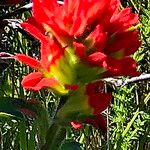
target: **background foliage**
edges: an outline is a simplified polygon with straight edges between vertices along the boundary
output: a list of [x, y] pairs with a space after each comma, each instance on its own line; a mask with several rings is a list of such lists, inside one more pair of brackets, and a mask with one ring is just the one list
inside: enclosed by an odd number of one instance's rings
[[[82, 130], [75, 130], [68, 127], [66, 139], [71, 140], [76, 140], [70, 142], [72, 145], [72, 149], [76, 150], [81, 148], [87, 150], [100, 150], [98, 149], [107, 150], [150, 150], [150, 108], [149, 104], [150, 94], [149, 81], [143, 81], [138, 83], [117, 88], [113, 87], [114, 98], [110, 107], [104, 113], [107, 119], [108, 127], [107, 134], [97, 130], [87, 124]], [[27, 100], [32, 99], [36, 99], [49, 111], [50, 117], [54, 117], [58, 107], [59, 100], [56, 96], [44, 89], [38, 92], [28, 91], [24, 90], [20, 84], [23, 75], [27, 74], [32, 71], [30, 68], [12, 60], [4, 60], [0, 59], [0, 100], [1, 104], [0, 111], [0, 149], [7, 150], [38, 150], [43, 140], [42, 137], [45, 133], [42, 131], [44, 130], [40, 124], [44, 119], [42, 115], [38, 114], [39, 109], [42, 113], [41, 107], [33, 112], [38, 115], [39, 119], [33, 119], [32, 116], [30, 118], [13, 109], [14, 107], [20, 110], [22, 105], [27, 108], [26, 114], [29, 114], [30, 107], [27, 103], [18, 102], [18, 106], [13, 104], [8, 105], [7, 101], [12, 101], [1, 97], [19, 98]], [[137, 61], [139, 65], [139, 71], [146, 73], [150, 73], [150, 4], [150, 0], [122, 0], [122, 6], [131, 6], [134, 12], [139, 13], [141, 26], [140, 27], [142, 45], [138, 52], [136, 52], [133, 56]], [[33, 37], [22, 30], [17, 28], [13, 28], [7, 24], [3, 25], [0, 20], [0, 52], [7, 52], [13, 54], [18, 53], [22, 53], [39, 58], [39, 42], [34, 39]], [[28, 3], [27, 1], [19, 5], [13, 6], [0, 6], [0, 19], [6, 14]], [[24, 20], [31, 15], [30, 11], [27, 11], [11, 17], [13, 19], [22, 19]], [[62, 147], [67, 150], [67, 142]], [[7, 114], [2, 112], [4, 112], [3, 108], [7, 109]], [[76, 141], [80, 143], [80, 144], [74, 142]], [[13, 116], [19, 116], [17, 118]]]

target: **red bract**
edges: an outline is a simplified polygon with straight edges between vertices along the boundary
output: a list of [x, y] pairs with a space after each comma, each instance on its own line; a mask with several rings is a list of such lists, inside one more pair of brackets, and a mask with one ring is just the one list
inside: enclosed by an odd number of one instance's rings
[[[114, 33], [113, 35], [109, 36], [108, 37], [108, 33], [100, 31], [101, 29], [96, 28], [90, 36], [84, 41], [84, 45], [83, 43], [74, 42], [74, 46], [76, 47], [76, 53], [84, 63], [89, 64], [93, 66], [98, 66], [105, 69], [105, 76], [101, 76], [101, 77], [118, 76], [123, 76], [121, 75], [128, 76], [135, 76], [140, 74], [136, 71], [136, 63], [129, 55], [133, 54], [138, 48], [140, 46], [140, 42], [138, 36], [138, 32], [137, 30], [133, 31], [129, 31]], [[125, 70], [124, 69], [126, 65], [130, 66], [130, 70], [129, 71]], [[107, 72], [111, 72], [113, 74], [107, 74]], [[129, 37], [131, 38], [129, 41]]]
[[[136, 71], [136, 66], [137, 66], [135, 61], [133, 59], [129, 57], [125, 57], [121, 59], [114, 59], [100, 52], [96, 52], [98, 53], [91, 54], [87, 59], [90, 64], [96, 66], [94, 65], [101, 67], [106, 68], [106, 71], [103, 73], [101, 73], [101, 77], [105, 77], [122, 76], [136, 76], [140, 74], [140, 73]], [[124, 69], [127, 67], [128, 65], [128, 69]]]
[[112, 96], [112, 94], [110, 93], [105, 93], [104, 90], [104, 82], [100, 81], [97, 81], [93, 83], [89, 83], [86, 87], [86, 95], [88, 95], [88, 103], [93, 110], [93, 114], [96, 115], [100, 113], [106, 109], [110, 103]]

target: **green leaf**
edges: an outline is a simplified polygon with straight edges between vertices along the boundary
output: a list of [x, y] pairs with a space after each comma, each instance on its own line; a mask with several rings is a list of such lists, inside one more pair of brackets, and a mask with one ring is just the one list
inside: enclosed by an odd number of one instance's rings
[[41, 144], [44, 144], [45, 142], [45, 138], [48, 128], [49, 124], [48, 121], [48, 115], [46, 109], [42, 106], [40, 102], [36, 100], [25, 100], [18, 98], [4, 97], [0, 97], [0, 118], [11, 118], [23, 120], [26, 120], [25, 116], [36, 119], [35, 120], [36, 126], [38, 130], [38, 132], [40, 139]]
[[73, 140], [69, 139], [68, 140], [64, 140], [64, 141], [60, 147], [59, 150], [83, 150], [81, 148], [81, 144]]
[[25, 102], [19, 99], [17, 99], [9, 97], [0, 97], [0, 113], [1, 113], [0, 117], [15, 117], [17, 119], [23, 119], [24, 117], [23, 113], [18, 110], [25, 105]]

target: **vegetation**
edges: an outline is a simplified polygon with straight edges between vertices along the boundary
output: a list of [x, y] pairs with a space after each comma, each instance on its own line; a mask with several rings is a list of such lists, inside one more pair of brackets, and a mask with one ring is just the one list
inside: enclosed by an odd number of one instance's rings
[[[23, 76], [34, 70], [12, 59], [2, 59], [2, 56], [0, 59], [0, 150], [39, 150], [45, 139], [47, 124], [45, 117], [47, 115], [51, 118], [55, 117], [55, 115], [59, 106], [59, 98], [55, 95], [45, 89], [43, 89], [37, 92], [25, 90], [21, 85], [20, 82]], [[107, 119], [107, 134], [89, 125], [84, 125], [84, 128], [78, 130], [68, 127], [67, 128], [66, 141], [62, 144], [62, 149], [67, 150], [75, 150], [79, 149], [92, 150], [150, 150], [150, 108], [149, 104], [150, 94], [150, 87], [148, 79], [143, 81], [138, 82], [119, 87], [112, 85], [107, 85], [107, 91], [112, 90], [114, 98], [111, 105], [104, 113]], [[0, 6], [0, 52], [4, 52], [10, 54], [23, 53], [36, 58], [39, 58], [39, 47], [40, 43], [33, 37], [20, 28], [13, 26], [11, 20], [3, 21], [4, 17], [7, 16], [6, 13], [10, 14], [15, 10], [28, 3], [27, 1], [14, 6]], [[150, 0], [122, 0], [122, 7], [131, 6], [134, 12], [138, 13], [140, 17], [140, 25], [139, 25], [142, 44], [138, 51], [132, 56], [138, 63], [138, 70], [143, 73], [148, 74], [150, 71]], [[27, 17], [31, 15], [30, 10], [24, 11], [18, 10], [18, 13], [14, 15], [10, 15], [7, 19], [19, 19], [26, 20]], [[62, 128], [56, 137], [50, 132], [51, 137], [58, 139], [65, 135]], [[72, 145], [70, 149], [67, 149], [68, 145]], [[43, 109], [43, 107], [47, 109], [48, 113]], [[121, 80], [126, 80], [126, 78], [121, 78]], [[38, 116], [35, 120], [34, 115]], [[17, 24], [16, 20], [13, 21]], [[29, 100], [27, 102], [23, 100]], [[39, 102], [35, 102], [36, 99]], [[128, 69], [128, 67], [124, 69]]]

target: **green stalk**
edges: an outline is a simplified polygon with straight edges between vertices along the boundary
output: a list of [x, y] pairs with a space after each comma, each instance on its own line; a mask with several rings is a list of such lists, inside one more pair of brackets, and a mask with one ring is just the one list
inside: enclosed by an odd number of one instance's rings
[[148, 93], [148, 94], [144, 100], [144, 104], [147, 105], [147, 104], [150, 99], [150, 93]]
[[30, 134], [28, 145], [28, 149], [31, 150], [35, 150], [36, 144], [36, 142], [35, 137], [37, 129], [36, 131], [36, 125], [34, 123], [36, 122], [34, 122], [32, 127], [32, 131], [31, 129], [29, 136]]
[[41, 150], [58, 150], [59, 148], [59, 147], [64, 139], [66, 135], [66, 131], [65, 127], [63, 127], [57, 124], [53, 123], [50, 127], [47, 132], [46, 141], [46, 143], [42, 146]]
[[20, 134], [19, 132], [20, 141], [19, 139], [20, 145], [21, 150], [28, 150], [27, 145], [27, 139], [26, 126], [26, 122], [25, 121], [21, 121], [19, 126], [19, 130]]
[[124, 130], [122, 134], [122, 138], [124, 138], [124, 137], [127, 133], [132, 125], [135, 119], [136, 119], [140, 112], [139, 113], [139, 109], [138, 108], [136, 112], [135, 113], [135, 114], [131, 120], [127, 125], [125, 130]]

